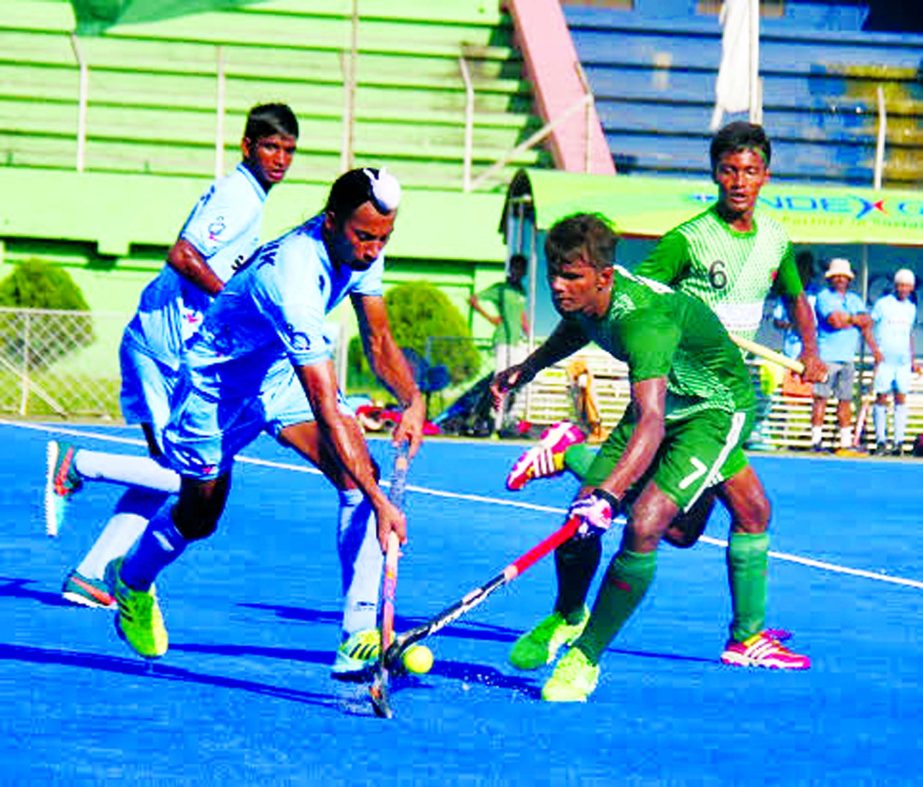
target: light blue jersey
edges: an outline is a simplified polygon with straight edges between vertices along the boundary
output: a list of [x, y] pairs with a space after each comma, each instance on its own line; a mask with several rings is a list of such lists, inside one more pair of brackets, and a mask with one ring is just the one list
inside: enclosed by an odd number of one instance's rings
[[[227, 282], [237, 268], [242, 266], [259, 245], [259, 237], [267, 192], [242, 162], [228, 176], [217, 181], [200, 198], [178, 235], [196, 249], [222, 282]], [[142, 292], [138, 309], [125, 331], [125, 340], [162, 363], [177, 370], [185, 343], [197, 330], [213, 297], [165, 264], [157, 277]]]
[[[773, 319], [791, 323], [791, 327], [787, 328], [783, 334], [782, 353], [788, 357], [797, 359], [801, 356], [803, 349], [802, 340], [794, 323], [794, 318], [789, 315], [784, 298], [778, 297], [772, 313]], [[805, 288], [805, 294], [812, 311], [812, 316], [816, 300], [816, 293]]]
[[899, 364], [910, 363], [910, 339], [916, 320], [916, 305], [908, 298], [900, 301], [893, 293], [877, 299], [871, 314], [874, 322], [874, 333], [879, 349], [887, 362]]
[[235, 455], [265, 429], [277, 431], [278, 427], [312, 418], [303, 388], [294, 373], [294, 366], [311, 366], [331, 360], [331, 343], [325, 335], [324, 317], [348, 295], [382, 296], [383, 254], [364, 272], [332, 264], [322, 238], [323, 216], [318, 216], [263, 247], [215, 299], [200, 328], [187, 347], [180, 386], [164, 442], [171, 463], [184, 474], [206, 479], [228, 471]]
[[818, 351], [820, 359], [825, 362], [850, 363], [854, 361], [861, 333], [858, 327], [852, 326], [842, 329], [834, 329], [826, 319], [835, 312], [843, 312], [853, 315], [867, 313], [866, 305], [859, 295], [851, 291], [841, 295], [828, 287], [819, 292], [815, 304], [815, 313], [818, 329]]

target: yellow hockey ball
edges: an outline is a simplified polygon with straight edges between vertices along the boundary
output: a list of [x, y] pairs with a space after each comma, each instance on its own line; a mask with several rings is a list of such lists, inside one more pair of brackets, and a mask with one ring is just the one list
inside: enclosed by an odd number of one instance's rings
[[434, 662], [434, 657], [432, 651], [424, 645], [414, 645], [403, 656], [402, 662], [404, 667], [408, 673], [419, 674], [424, 674], [430, 671]]

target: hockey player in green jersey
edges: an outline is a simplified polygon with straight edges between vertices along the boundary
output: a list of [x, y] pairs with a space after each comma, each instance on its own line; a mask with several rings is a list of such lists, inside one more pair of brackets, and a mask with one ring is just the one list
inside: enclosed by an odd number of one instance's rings
[[[498, 374], [492, 387], [496, 397], [530, 382], [536, 374], [592, 341], [628, 366], [632, 403], [589, 467], [567, 516], [580, 520], [578, 534], [555, 551], [558, 591], [552, 614], [515, 642], [509, 661], [519, 669], [534, 669], [551, 662], [562, 645], [571, 646], [543, 687], [542, 697], [549, 701], [585, 701], [597, 685], [601, 655], [646, 594], [655, 574], [657, 546], [675, 517], [689, 511], [713, 486], [732, 515], [727, 560], [733, 614], [722, 662], [735, 665], [795, 669], [809, 668], [810, 659], [789, 650], [764, 628], [770, 506], [762, 486], [741, 448], [753, 424], [754, 393], [741, 355], [712, 311], [697, 299], [636, 276], [614, 264], [617, 236], [602, 217], [579, 213], [552, 226], [545, 244], [550, 291], [561, 320], [549, 338], [522, 363]], [[621, 511], [629, 515], [619, 550], [611, 562], [591, 613], [586, 609], [586, 595], [601, 558], [601, 537]]]
[[[802, 360], [806, 382], [819, 382], [826, 378], [826, 368], [818, 356], [815, 323], [811, 304], [807, 301], [794, 259], [792, 246], [783, 228], [768, 215], [755, 213], [760, 190], [770, 177], [771, 144], [762, 126], [741, 121], [728, 124], [716, 133], [710, 145], [711, 172], [718, 189], [717, 202], [707, 210], [666, 233], [648, 257], [635, 268], [635, 274], [664, 283], [704, 301], [714, 311], [729, 332], [752, 340], [762, 319], [764, 301], [772, 289], [781, 294], [803, 341]], [[539, 444], [525, 451], [507, 474], [507, 488], [519, 490], [530, 480], [570, 470], [580, 478], [593, 459], [593, 449], [586, 445], [577, 429], [565, 423], [550, 428]], [[704, 529], [710, 508], [707, 498], [686, 518], [687, 534], [681, 535], [672, 528], [666, 539], [678, 546], [691, 546]]]

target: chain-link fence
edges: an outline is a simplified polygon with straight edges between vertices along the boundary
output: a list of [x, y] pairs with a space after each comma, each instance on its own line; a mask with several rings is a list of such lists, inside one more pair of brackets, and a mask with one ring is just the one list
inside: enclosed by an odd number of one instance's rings
[[0, 412], [7, 415], [30, 416], [57, 416], [63, 418], [115, 418], [119, 416], [118, 396], [120, 381], [118, 361], [118, 347], [122, 331], [129, 318], [126, 314], [116, 313], [0, 308]]

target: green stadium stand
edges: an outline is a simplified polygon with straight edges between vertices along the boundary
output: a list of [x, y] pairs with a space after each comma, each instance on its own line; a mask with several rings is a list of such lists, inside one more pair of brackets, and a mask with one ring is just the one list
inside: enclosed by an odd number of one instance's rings
[[[89, 70], [85, 171], [206, 176], [214, 174], [218, 72], [223, 73], [223, 145], [228, 165], [236, 159], [241, 125], [249, 106], [269, 99], [289, 102], [302, 122], [301, 150], [289, 179], [301, 182], [327, 182], [342, 169], [347, 101], [343, 72], [351, 63], [352, 26], [351, 3], [341, 0], [270, 0], [227, 11], [192, 15], [148, 24], [115, 26], [101, 36], [71, 37], [75, 24], [70, 4], [61, 0], [5, 0], [0, 28], [0, 166], [75, 169], [76, 162], [79, 86], [78, 54]], [[466, 93], [458, 58], [466, 58], [474, 90], [474, 120], [471, 159], [473, 176], [513, 150], [542, 125], [532, 113], [531, 87], [522, 77], [522, 64], [513, 46], [511, 21], [493, 5], [450, 0], [422, 7], [412, 0], [364, 0], [357, 29], [352, 138], [354, 162], [371, 161], [392, 167], [408, 187], [460, 189], [463, 183]], [[541, 149], [519, 153], [483, 188], [501, 188], [518, 166], [548, 166], [549, 156]]]

